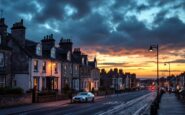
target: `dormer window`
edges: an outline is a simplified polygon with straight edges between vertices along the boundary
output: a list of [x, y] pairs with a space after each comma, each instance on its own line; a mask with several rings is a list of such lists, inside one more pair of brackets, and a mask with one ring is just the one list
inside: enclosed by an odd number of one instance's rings
[[84, 58], [82, 58], [82, 65], [84, 65]]
[[41, 44], [37, 44], [36, 50], [36, 54], [39, 56], [42, 56]]
[[51, 58], [56, 58], [56, 50], [54, 46], [51, 50]]
[[67, 56], [67, 60], [70, 61], [71, 61], [71, 53], [72, 52], [68, 51]]

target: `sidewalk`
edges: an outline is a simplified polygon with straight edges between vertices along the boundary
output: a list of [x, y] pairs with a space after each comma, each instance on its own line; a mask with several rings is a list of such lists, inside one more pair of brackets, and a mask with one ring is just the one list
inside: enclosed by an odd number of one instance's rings
[[185, 115], [185, 104], [184, 104], [179, 100], [177, 98], [174, 93], [168, 94], [167, 92], [166, 94], [162, 94], [164, 95], [162, 96], [160, 106], [158, 112], [159, 115]]
[[[69, 104], [71, 101], [72, 100], [63, 100], [59, 101], [52, 102], [40, 103], [35, 103], [33, 104], [20, 106], [16, 107], [8, 108], [0, 109], [0, 115], [14, 114], [16, 113], [25, 112], [29, 111], [42, 109], [45, 108], [57, 107]], [[106, 96], [99, 96], [95, 97], [96, 101], [97, 100], [104, 98]]]

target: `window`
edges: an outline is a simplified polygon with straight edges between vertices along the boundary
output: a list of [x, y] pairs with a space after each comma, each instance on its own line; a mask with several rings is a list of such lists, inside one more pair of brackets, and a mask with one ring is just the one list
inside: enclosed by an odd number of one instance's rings
[[46, 88], [46, 78], [42, 78], [42, 90], [45, 90]]
[[1, 76], [0, 79], [0, 87], [5, 87], [5, 76]]
[[38, 60], [34, 60], [34, 72], [38, 72]]
[[37, 44], [36, 50], [36, 54], [40, 56], [42, 55], [41, 44]]
[[54, 46], [51, 50], [51, 56], [52, 58], [56, 58], [56, 52], [55, 54], [56, 50]]
[[58, 78], [54, 78], [54, 89], [58, 89]]
[[86, 65], [88, 66], [88, 58], [86, 61]]
[[4, 53], [0, 53], [0, 67], [4, 67]]
[[64, 63], [64, 71], [65, 69], [66, 71], [67, 67]]
[[39, 89], [39, 78], [38, 77], [34, 77], [34, 87], [36, 87], [36, 89]]
[[70, 61], [71, 61], [71, 55], [70, 51], [68, 51], [67, 56], [67, 60]]
[[77, 71], [78, 70], [78, 66], [76, 64], [75, 66], [75, 70]]
[[46, 61], [44, 61], [42, 66], [43, 70], [43, 73], [47, 72], [46, 71]]
[[84, 58], [82, 58], [82, 65], [84, 65]]
[[54, 63], [54, 69], [56, 75], [58, 72], [58, 64], [56, 63]]
[[0, 45], [2, 42], [2, 38], [0, 34]]

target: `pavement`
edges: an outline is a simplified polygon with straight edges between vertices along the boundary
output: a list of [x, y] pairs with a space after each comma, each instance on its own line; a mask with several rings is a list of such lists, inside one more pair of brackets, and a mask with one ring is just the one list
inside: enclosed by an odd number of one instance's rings
[[135, 91], [137, 92], [132, 92], [120, 94], [118, 95], [100, 96], [96, 97], [95, 102], [96, 103], [80, 103], [70, 104], [70, 100], [58, 101], [55, 102], [41, 103], [29, 105], [18, 107], [9, 108], [0, 110], [0, 115], [14, 114], [15, 115], [23, 114], [28, 115], [42, 115], [40, 114], [47, 115], [95, 115], [113, 115], [111, 114], [120, 115], [139, 115], [143, 109], [148, 105], [146, 104], [150, 102], [155, 98], [155, 94], [148, 92], [150, 91]]
[[167, 93], [163, 94], [163, 95], [161, 99], [160, 105], [158, 106], [160, 106], [158, 112], [159, 115], [185, 115], [185, 103], [184, 103], [180, 100], [178, 100], [174, 93], [168, 94], [170, 93]]
[[[16, 107], [6, 108], [0, 109], [0, 115], [12, 114], [16, 114], [26, 112], [38, 110], [45, 108], [51, 108], [57, 106], [65, 106], [70, 104], [71, 102], [71, 101], [69, 98], [68, 100], [64, 100], [51, 102], [41, 103], [35, 103], [28, 105], [23, 105]], [[105, 98], [105, 96], [96, 96], [95, 98], [96, 102], [97, 100]]]

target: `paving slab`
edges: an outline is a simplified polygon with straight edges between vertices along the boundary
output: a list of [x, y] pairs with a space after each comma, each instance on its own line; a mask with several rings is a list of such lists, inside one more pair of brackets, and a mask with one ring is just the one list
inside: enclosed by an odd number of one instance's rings
[[160, 108], [158, 111], [158, 114], [161, 115], [185, 115], [185, 105], [182, 101], [181, 103], [181, 100], [178, 100], [174, 93], [168, 94], [170, 93], [165, 93], [162, 97], [161, 99]]

